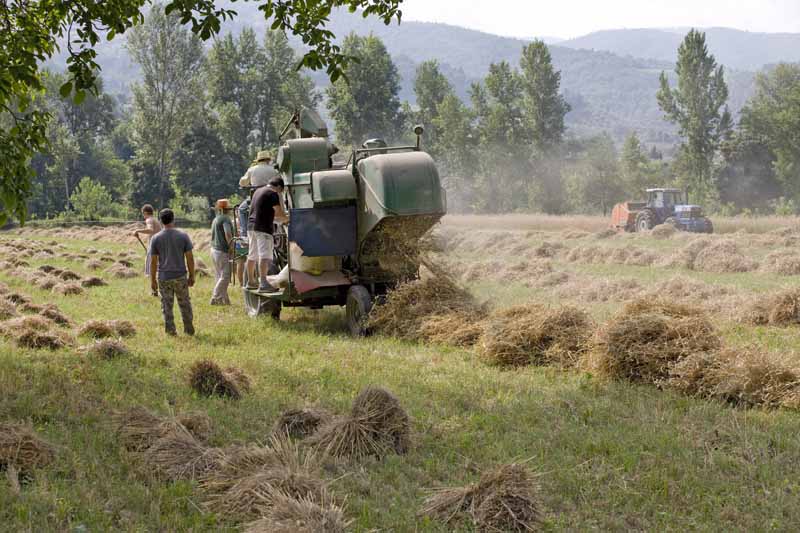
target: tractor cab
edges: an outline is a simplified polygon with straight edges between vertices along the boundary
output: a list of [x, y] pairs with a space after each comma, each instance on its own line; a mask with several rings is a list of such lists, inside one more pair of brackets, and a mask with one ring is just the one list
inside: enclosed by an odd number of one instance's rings
[[673, 225], [677, 230], [701, 233], [713, 233], [713, 226], [711, 222], [704, 214], [701, 206], [688, 204], [688, 196], [681, 189], [673, 188], [655, 188], [646, 190], [647, 198], [646, 202], [624, 202], [616, 205], [612, 211], [612, 226], [618, 230], [644, 232], [652, 229], [657, 225], [664, 224]]

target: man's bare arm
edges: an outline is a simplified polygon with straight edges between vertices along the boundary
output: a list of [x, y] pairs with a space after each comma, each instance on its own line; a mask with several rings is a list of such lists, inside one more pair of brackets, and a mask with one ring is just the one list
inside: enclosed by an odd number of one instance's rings
[[189, 276], [188, 281], [190, 287], [194, 285], [195, 277], [195, 262], [193, 257], [193, 253], [190, 249], [190, 251], [185, 252], [185, 258], [186, 264], [188, 271]]
[[150, 259], [150, 274], [151, 288], [154, 292], [158, 290], [157, 275], [158, 263], [159, 255], [152, 255]]
[[277, 204], [279, 205], [274, 206], [274, 210], [275, 214], [274, 217], [275, 221], [285, 224], [289, 222], [289, 217], [284, 208], [282, 204]]

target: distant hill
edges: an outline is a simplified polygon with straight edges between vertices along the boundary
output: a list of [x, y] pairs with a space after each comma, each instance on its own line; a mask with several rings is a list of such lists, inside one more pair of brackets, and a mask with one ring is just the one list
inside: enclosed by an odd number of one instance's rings
[[[708, 28], [703, 30], [706, 34], [709, 49], [720, 63], [731, 69], [746, 70], [758, 70], [769, 64], [781, 62], [800, 62], [800, 33], [756, 33], [726, 28]], [[620, 55], [674, 62], [677, 56], [677, 50], [688, 29], [627, 29], [599, 31], [577, 38], [560, 42], [559, 46], [577, 49], [604, 51]]]
[[[659, 72], [673, 69], [673, 61], [668, 58], [642, 58], [605, 51], [586, 50], [572, 47], [579, 40], [572, 40], [570, 46], [549, 45], [554, 63], [562, 73], [562, 89], [573, 110], [566, 116], [570, 133], [581, 135], [608, 131], [619, 142], [632, 131], [637, 131], [646, 143], [668, 146], [675, 142], [674, 128], [663, 121], [655, 99]], [[352, 31], [364, 35], [372, 33], [381, 38], [392, 55], [401, 76], [401, 99], [414, 103], [413, 84], [415, 71], [420, 62], [436, 58], [460, 97], [467, 101], [470, 84], [483, 78], [491, 63], [505, 60], [517, 66], [525, 40], [499, 36], [444, 24], [407, 21], [387, 26], [375, 19], [340, 11], [332, 15], [329, 27], [340, 39]], [[98, 50], [107, 89], [125, 96], [129, 93], [129, 84], [138, 78], [138, 71], [127, 55], [122, 38], [104, 42]], [[225, 25], [223, 31], [237, 33], [245, 26], [253, 27], [260, 35], [266, 31], [266, 24], [254, 4], [237, 2], [228, 5], [239, 12], [239, 16]], [[745, 71], [728, 71], [732, 110], [738, 111], [752, 92], [753, 73]], [[653, 50], [653, 54], [661, 47], [668, 47], [667, 37], [680, 39], [682, 35], [656, 31], [657, 36], [666, 40]], [[323, 72], [309, 73], [321, 89], [329, 83]], [[63, 69], [63, 57], [53, 63]], [[630, 36], [631, 48], [636, 39]]]

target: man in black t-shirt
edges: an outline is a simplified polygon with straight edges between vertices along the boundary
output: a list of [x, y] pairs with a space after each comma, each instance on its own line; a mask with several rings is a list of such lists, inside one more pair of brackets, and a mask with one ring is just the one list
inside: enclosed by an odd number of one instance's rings
[[[283, 179], [279, 177], [275, 177], [270, 180], [268, 185], [255, 191], [250, 203], [249, 225], [252, 226], [252, 230], [248, 230], [249, 252], [247, 265], [248, 273], [248, 289], [254, 289], [258, 288], [259, 292], [275, 292], [274, 288], [269, 285], [266, 278], [273, 258], [274, 242], [272, 234], [274, 222], [287, 223], [289, 219], [282, 205], [281, 196], [285, 187]], [[260, 285], [256, 288], [255, 281], [255, 269], [256, 261], [259, 261]]]

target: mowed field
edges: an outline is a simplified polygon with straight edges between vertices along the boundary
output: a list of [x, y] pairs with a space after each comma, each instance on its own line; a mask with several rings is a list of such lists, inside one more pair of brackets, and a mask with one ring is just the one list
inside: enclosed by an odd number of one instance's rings
[[[435, 489], [475, 483], [483, 472], [506, 463], [523, 463], [535, 475], [542, 530], [630, 530], [797, 531], [800, 521], [800, 411], [787, 407], [746, 406], [691, 396], [674, 389], [605, 378], [584, 369], [529, 365], [508, 368], [489, 365], [478, 349], [393, 339], [380, 335], [354, 340], [346, 334], [343, 309], [285, 310], [280, 323], [245, 316], [238, 288], [230, 288], [233, 307], [208, 306], [212, 281], [204, 276], [192, 291], [197, 336], [164, 336], [158, 300], [150, 295], [144, 276], [136, 276], [118, 261], [130, 261], [134, 272], [141, 269], [144, 251], [120, 228], [97, 230], [28, 228], [0, 234], [0, 279], [7, 292], [27, 296], [35, 304], [53, 303], [71, 322], [68, 327], [51, 326], [68, 344], [56, 349], [21, 347], [11, 333], [0, 339], [0, 424], [25, 422], [54, 447], [53, 460], [24, 475], [19, 485], [0, 477], [0, 531], [235, 531], [258, 516], [214, 512], [202, 487], [193, 479], [168, 481], [156, 476], [139, 454], [127, 450], [112, 420], [115, 414], [140, 406], [162, 416], [201, 411], [211, 419], [208, 447], [267, 443], [276, 419], [289, 408], [314, 407], [345, 415], [358, 392], [370, 385], [384, 387], [397, 397], [411, 418], [411, 445], [406, 454], [354, 460], [326, 460], [319, 474], [355, 531], [473, 531], [469, 519], [449, 523], [419, 514], [425, 500]], [[598, 217], [514, 217], [447, 217], [436, 231], [436, 260], [488, 307], [499, 310], [520, 304], [569, 305], [587, 311], [599, 332], [633, 300], [662, 298], [700, 308], [730, 349], [757, 350], [800, 369], [800, 326], [756, 320], [753, 306], [775, 293], [800, 288], [800, 227], [794, 219], [713, 220], [721, 234], [703, 237], [660, 230], [648, 235], [612, 234]], [[199, 359], [212, 359], [222, 367], [235, 366], [251, 378], [251, 388], [238, 399], [200, 396], [189, 387], [189, 368]], [[108, 359], [90, 353], [91, 339], [77, 331], [91, 319], [131, 321], [137, 332], [123, 339], [131, 354]], [[36, 286], [44, 264], [108, 282], [66, 295]], [[193, 231], [200, 259], [210, 265], [205, 232]], [[20, 304], [4, 324], [37, 310]]]

